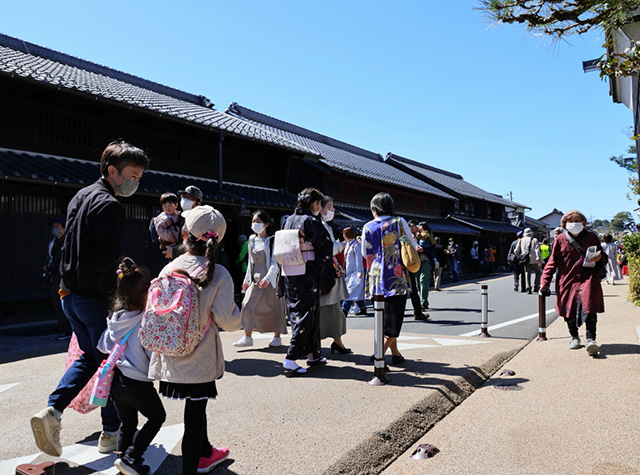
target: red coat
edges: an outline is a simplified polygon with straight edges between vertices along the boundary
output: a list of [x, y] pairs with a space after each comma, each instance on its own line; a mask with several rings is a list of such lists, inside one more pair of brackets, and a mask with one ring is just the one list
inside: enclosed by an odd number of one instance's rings
[[598, 250], [603, 251], [597, 234], [587, 231], [587, 237], [583, 247], [583, 252], [579, 253], [571, 244], [565, 234], [561, 234], [556, 238], [550, 258], [544, 268], [540, 287], [549, 287], [553, 275], [557, 267], [559, 272], [556, 282], [556, 310], [559, 315], [566, 318], [572, 318], [576, 317], [577, 299], [580, 293], [582, 305], [585, 313], [604, 313], [604, 301], [602, 288], [597, 271], [598, 267], [606, 265], [607, 257], [603, 252], [601, 260], [596, 262], [596, 268], [586, 268], [582, 265], [587, 248], [591, 246], [596, 246]]

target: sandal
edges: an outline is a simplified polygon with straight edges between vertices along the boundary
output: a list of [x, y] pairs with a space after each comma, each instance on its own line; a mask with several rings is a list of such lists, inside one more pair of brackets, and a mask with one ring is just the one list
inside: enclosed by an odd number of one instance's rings
[[395, 364], [399, 364], [405, 361], [405, 358], [401, 355], [392, 355], [392, 363]]
[[284, 372], [285, 377], [292, 378], [290, 377], [295, 377], [307, 373], [306, 369], [303, 368], [299, 366], [297, 368], [293, 369], [285, 369]]
[[323, 357], [320, 358], [315, 360], [307, 360], [307, 365], [309, 366], [313, 366], [326, 365], [327, 363], [327, 359]]

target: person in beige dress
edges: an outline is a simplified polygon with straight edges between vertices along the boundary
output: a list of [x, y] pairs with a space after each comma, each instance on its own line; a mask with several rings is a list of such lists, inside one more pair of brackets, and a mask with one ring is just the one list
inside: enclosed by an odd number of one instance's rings
[[[343, 270], [339, 269], [340, 274], [336, 273], [336, 278], [335, 285], [327, 295], [320, 295], [319, 302], [319, 319], [320, 339], [331, 338], [334, 340], [330, 347], [332, 353], [347, 354], [352, 352], [350, 348], [346, 348], [342, 340], [342, 336], [347, 333], [346, 322], [346, 316], [342, 310], [341, 302], [348, 297], [348, 293]], [[322, 208], [320, 213], [323, 224], [333, 242], [333, 257], [343, 251], [345, 244], [335, 239], [333, 230], [329, 224], [333, 219], [334, 215], [334, 207], [332, 198], [326, 196], [322, 202]]]
[[232, 345], [239, 347], [247, 347], [253, 345], [252, 331], [257, 331], [261, 333], [274, 332], [274, 336], [269, 343], [269, 347], [277, 347], [282, 345], [281, 334], [287, 334], [285, 305], [284, 298], [277, 298], [276, 293], [278, 274], [278, 265], [272, 256], [273, 244], [273, 236], [269, 235], [271, 219], [267, 212], [259, 210], [252, 215], [252, 229], [254, 233], [248, 239], [248, 264], [242, 288], [245, 295], [242, 305], [241, 324], [245, 334], [241, 339]]

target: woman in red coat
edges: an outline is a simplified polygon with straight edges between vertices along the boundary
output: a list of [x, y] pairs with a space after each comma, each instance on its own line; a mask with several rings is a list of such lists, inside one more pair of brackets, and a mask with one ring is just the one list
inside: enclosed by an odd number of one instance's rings
[[[562, 218], [561, 223], [564, 233], [557, 236], [553, 247], [553, 251], [544, 269], [541, 285], [541, 294], [549, 296], [549, 287], [554, 273], [558, 268], [558, 277], [556, 283], [556, 310], [558, 315], [565, 318], [571, 337], [569, 348], [576, 349], [582, 347], [577, 328], [583, 323], [586, 323], [587, 352], [593, 356], [598, 355], [599, 347], [596, 343], [596, 333], [597, 313], [604, 312], [603, 293], [597, 269], [607, 264], [607, 256], [603, 254], [599, 238], [596, 234], [585, 229], [586, 217], [576, 209], [566, 213]], [[595, 246], [600, 253], [592, 259], [586, 259], [587, 248]], [[595, 263], [594, 267], [585, 266], [585, 264]]]

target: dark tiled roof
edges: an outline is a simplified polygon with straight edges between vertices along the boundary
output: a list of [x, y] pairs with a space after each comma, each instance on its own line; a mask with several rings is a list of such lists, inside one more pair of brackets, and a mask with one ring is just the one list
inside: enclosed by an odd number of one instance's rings
[[0, 34], [0, 74], [15, 76], [121, 103], [184, 121], [190, 124], [210, 128], [317, 157], [317, 153], [296, 143], [225, 113], [209, 108], [212, 104], [204, 97], [191, 94], [150, 81], [7, 36]]
[[462, 176], [454, 173], [443, 170], [412, 160], [390, 153], [388, 153], [385, 160], [388, 163], [403, 169], [407, 169], [423, 177], [438, 186], [438, 185], [456, 194], [468, 197], [499, 204], [509, 207], [526, 207], [526, 206], [506, 199], [492, 193], [486, 191], [464, 180]]
[[[398, 214], [408, 220], [414, 218], [420, 221], [426, 221], [431, 229], [435, 233], [468, 234], [475, 234], [478, 232], [468, 227], [443, 218], [423, 215], [416, 215], [412, 213], [399, 212]], [[362, 226], [373, 219], [373, 217], [369, 208], [363, 206], [335, 203], [336, 212], [348, 218], [348, 220], [341, 221], [341, 224], [349, 224], [345, 221], [351, 221], [358, 226]]]
[[313, 150], [322, 156], [320, 161], [335, 170], [394, 185], [449, 199], [454, 199], [451, 195], [386, 163], [379, 154], [351, 145], [300, 127], [257, 112], [234, 103], [232, 103], [226, 112], [268, 130], [300, 145]]
[[[183, 175], [178, 175], [150, 170], [145, 172], [141, 180], [138, 193], [158, 196], [167, 191], [177, 192], [189, 185], [197, 185], [204, 194], [205, 201], [215, 202], [238, 203], [243, 197], [247, 206], [270, 206], [292, 210], [296, 204], [296, 196], [288, 192], [272, 189], [227, 182], [223, 182], [223, 190], [219, 190], [217, 180]], [[80, 188], [96, 181], [100, 175], [98, 163], [89, 161], [0, 148], [0, 179], [13, 180], [22, 180], [55, 184], [63, 184]]]
[[502, 233], [512, 233], [514, 234], [523, 229], [516, 227], [509, 223], [504, 221], [500, 221], [484, 220], [465, 217], [460, 217], [449, 215], [446, 219], [453, 221], [479, 231], [484, 231]]

